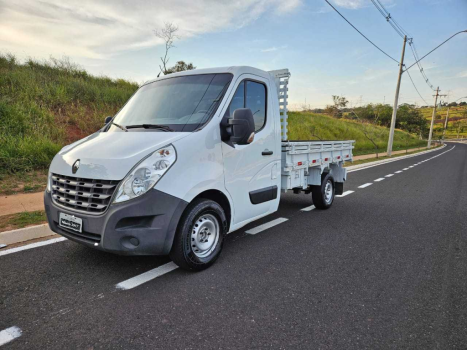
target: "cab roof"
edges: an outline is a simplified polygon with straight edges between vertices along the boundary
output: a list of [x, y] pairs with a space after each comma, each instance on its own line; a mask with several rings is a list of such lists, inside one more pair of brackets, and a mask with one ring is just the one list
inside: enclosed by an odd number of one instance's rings
[[244, 74], [251, 74], [260, 76], [267, 79], [271, 77], [269, 73], [263, 70], [248, 66], [231, 66], [229, 67], [221, 67], [202, 69], [198, 69], [190, 70], [174, 73], [167, 75], [154, 79], [149, 80], [144, 84], [152, 83], [152, 82], [161, 80], [175, 77], [192, 75], [207, 74], [226, 73], [230, 73], [237, 76]]

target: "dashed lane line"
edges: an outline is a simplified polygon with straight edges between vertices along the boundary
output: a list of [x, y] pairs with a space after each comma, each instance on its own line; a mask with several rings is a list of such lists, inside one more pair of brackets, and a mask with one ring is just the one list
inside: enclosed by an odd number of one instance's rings
[[343, 192], [341, 195], [337, 195], [334, 197], [344, 197], [354, 192], [355, 191], [349, 191], [351, 190]]
[[406, 171], [404, 170], [409, 170], [409, 168], [405, 168], [402, 170]]
[[253, 228], [249, 230], [245, 231], [248, 234], [254, 235], [258, 233], [268, 229], [272, 227], [280, 224], [289, 220], [286, 218], [278, 218], [276, 219], [271, 221]]
[[170, 262], [141, 274], [119, 283], [116, 285], [116, 289], [123, 290], [127, 290], [132, 289], [151, 280], [161, 276], [174, 270], [178, 268], [177, 264]]
[[389, 174], [384, 176], [386, 177], [387, 178], [394, 176], [394, 174]]
[[316, 206], [312, 205], [301, 209], [301, 211], [310, 211], [315, 209], [315, 207]]
[[1, 331], [0, 332], [0, 346], [4, 345], [21, 336], [22, 332], [20, 328], [16, 326], [14, 326]]
[[357, 187], [359, 188], [365, 188], [372, 185], [372, 183], [368, 183], [364, 184], [360, 186]]
[[400, 170], [395, 172], [396, 174], [401, 173], [403, 172]]
[[374, 180], [375, 182], [379, 182], [385, 180], [384, 178], [379, 178]]

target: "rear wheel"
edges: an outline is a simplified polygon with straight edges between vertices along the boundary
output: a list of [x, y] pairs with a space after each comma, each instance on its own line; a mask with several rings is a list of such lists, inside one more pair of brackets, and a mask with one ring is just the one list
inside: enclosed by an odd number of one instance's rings
[[335, 191], [334, 180], [331, 174], [323, 174], [322, 181], [320, 186], [312, 186], [312, 195], [313, 203], [317, 209], [327, 209], [331, 207], [334, 199]]
[[191, 203], [183, 215], [179, 224], [170, 254], [171, 259], [180, 267], [186, 270], [197, 271], [203, 270], [210, 266], [216, 261], [220, 254], [222, 249], [224, 236], [226, 232], [226, 216], [221, 206], [217, 203], [211, 200], [205, 199], [197, 199]]

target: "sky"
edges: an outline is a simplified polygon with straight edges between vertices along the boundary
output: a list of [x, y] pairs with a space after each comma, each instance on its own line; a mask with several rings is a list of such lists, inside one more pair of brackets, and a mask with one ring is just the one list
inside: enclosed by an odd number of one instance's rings
[[[332, 95], [344, 95], [353, 107], [368, 103], [393, 103], [399, 65], [379, 51], [362, 37], [323, 0], [131, 0], [82, 0], [78, 1], [42, 0], [0, 0], [0, 54], [12, 53], [21, 60], [29, 58], [40, 60], [67, 57], [92, 74], [126, 79], [139, 83], [155, 77], [159, 72], [159, 57], [164, 54], [163, 42], [154, 35], [154, 31], [163, 27], [165, 23], [172, 23], [179, 27], [179, 37], [169, 55], [171, 65], [180, 60], [191, 62], [198, 68], [222, 66], [247, 65], [266, 70], [288, 68], [292, 74], [289, 87], [289, 101], [291, 109], [299, 109], [305, 105], [310, 108], [321, 108], [332, 102]], [[467, 29], [467, 0], [380, 0], [392, 17], [410, 34], [420, 57], [457, 32]], [[467, 33], [461, 33], [421, 61], [422, 66], [432, 85], [440, 88], [445, 100], [453, 101], [467, 95]], [[337, 10], [373, 42], [389, 55], [399, 61], [404, 41], [387, 22], [370, 0], [330, 0]], [[409, 71], [422, 97], [417, 94], [407, 73], [403, 74], [399, 102], [423, 105], [433, 102], [432, 92], [415, 64]], [[411, 47], [407, 45], [405, 59], [406, 68], [415, 62]]]

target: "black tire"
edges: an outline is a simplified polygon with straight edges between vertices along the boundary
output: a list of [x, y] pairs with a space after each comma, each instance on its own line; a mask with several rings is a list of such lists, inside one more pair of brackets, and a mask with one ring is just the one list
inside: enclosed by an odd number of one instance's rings
[[[331, 207], [335, 196], [335, 185], [333, 177], [328, 173], [323, 174], [321, 184], [320, 186], [311, 186], [312, 192], [312, 198], [314, 206], [318, 209], [322, 209], [323, 210], [327, 209]], [[332, 192], [331, 190], [332, 195], [330, 199], [326, 200], [326, 186], [329, 181], [332, 187]]]
[[[211, 200], [201, 198], [195, 200], [188, 206], [179, 222], [171, 251], [169, 255], [172, 260], [181, 268], [190, 271], [200, 271], [205, 269], [212, 265], [217, 259], [222, 251], [223, 241], [227, 228], [227, 220], [224, 212], [221, 206], [217, 203]], [[199, 238], [203, 232], [200, 227], [206, 223], [214, 222], [215, 218], [218, 222], [218, 228], [217, 241], [214, 241], [210, 248], [203, 252], [206, 256], [200, 256], [201, 252], [195, 244], [203, 244]], [[206, 218], [210, 219], [208, 220], [203, 223]], [[209, 227], [206, 232], [210, 232]]]

